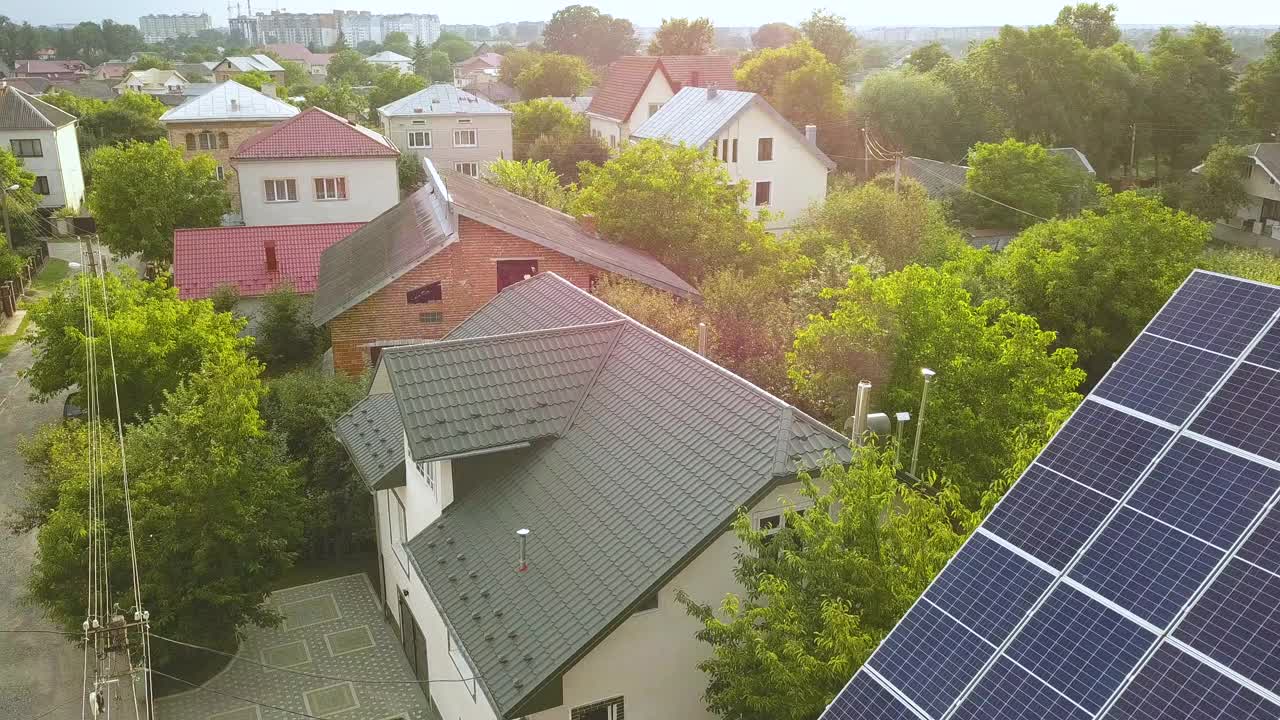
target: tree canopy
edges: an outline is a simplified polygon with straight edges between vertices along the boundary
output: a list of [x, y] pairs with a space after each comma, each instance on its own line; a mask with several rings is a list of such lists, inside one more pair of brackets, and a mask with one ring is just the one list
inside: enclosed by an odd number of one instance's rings
[[842, 71], [805, 39], [784, 47], [761, 50], [739, 66], [735, 73], [739, 89], [760, 93], [774, 107], [796, 126], [801, 127], [807, 124], [825, 124], [843, 114], [846, 105], [844, 93]]
[[524, 98], [536, 98], [548, 96], [576, 96], [594, 82], [594, 75], [582, 58], [576, 56], [551, 52], [538, 54], [532, 62], [526, 65], [515, 80], [515, 86]]
[[1030, 226], [1044, 218], [1073, 214], [1093, 202], [1095, 192], [1089, 175], [1060, 156], [1050, 153], [1043, 147], [1010, 139], [1000, 143], [978, 143], [969, 154], [970, 166], [966, 176], [965, 186], [971, 193], [956, 195], [953, 201], [956, 214], [967, 225], [984, 228], [1020, 228]]
[[1218, 142], [1210, 151], [1203, 162], [1184, 185], [1184, 194], [1173, 203], [1167, 193], [1163, 195], [1166, 203], [1184, 210], [1204, 220], [1215, 221], [1233, 216], [1237, 210], [1249, 203], [1249, 195], [1246, 191], [1245, 177], [1254, 162], [1241, 147], [1225, 142]]
[[452, 64], [470, 58], [474, 52], [474, 46], [464, 38], [454, 33], [443, 31], [432, 45], [431, 49], [446, 52]]
[[857, 41], [845, 18], [836, 14], [816, 9], [800, 26], [800, 31], [813, 47], [823, 54], [829, 62], [838, 67], [845, 68], [848, 61], [852, 59], [857, 45]]
[[941, 43], [935, 41], [917, 48], [910, 53], [905, 62], [913, 69], [921, 73], [927, 73], [943, 62], [952, 58]]
[[1056, 18], [1055, 25], [1067, 29], [1084, 43], [1088, 48], [1098, 48], [1111, 46], [1120, 40], [1121, 34], [1115, 22], [1117, 7], [1113, 3], [1103, 6], [1098, 3], [1082, 3], [1064, 6]]
[[622, 56], [635, 54], [637, 44], [634, 28], [630, 21], [607, 14], [592, 6], [574, 4], [556, 11], [543, 30], [543, 44], [548, 51], [581, 56], [594, 66], [602, 67]]
[[125, 255], [141, 253], [146, 260], [171, 260], [174, 228], [216, 226], [229, 205], [224, 184], [216, 175], [216, 162], [212, 156], [202, 153], [186, 161], [181, 150], [170, 146], [165, 139], [153, 143], [129, 142], [120, 147], [108, 146], [99, 148], [90, 155], [88, 165], [94, 179], [87, 196], [88, 207], [95, 217], [100, 237], [114, 252]]
[[1162, 29], [1152, 41], [1150, 52], [1150, 122], [1157, 127], [1179, 129], [1187, 132], [1153, 132], [1150, 142], [1153, 150], [1173, 168], [1190, 169], [1231, 124], [1235, 106], [1232, 90], [1236, 75], [1231, 66], [1237, 57], [1222, 29], [1198, 25], [1182, 35], [1170, 28]]
[[1237, 92], [1241, 117], [1250, 127], [1280, 133], [1280, 31], [1268, 37], [1266, 45], [1268, 49], [1266, 55], [1248, 64], [1240, 77]]
[[364, 55], [355, 50], [349, 49], [343, 49], [335, 52], [327, 67], [327, 82], [333, 85], [346, 85], [357, 86], [371, 84], [378, 70], [367, 61]]
[[661, 25], [650, 42], [647, 51], [649, 55], [705, 55], [711, 52], [714, 45], [715, 29], [710, 19], [703, 17], [691, 20], [687, 18], [677, 18], [663, 19]]
[[753, 47], [759, 49], [784, 47], [801, 38], [800, 30], [784, 22], [773, 22], [762, 25], [753, 32], [751, 38]]
[[954, 121], [959, 120], [957, 99], [952, 89], [936, 75], [930, 73], [891, 70], [874, 74], [865, 81], [856, 101], [856, 109], [879, 134], [907, 155], [940, 160], [963, 157], [969, 146], [968, 138], [956, 136]]
[[489, 167], [489, 173], [485, 179], [494, 185], [543, 205], [562, 211], [567, 205], [569, 195], [561, 185], [561, 179], [552, 168], [548, 160], [537, 161], [531, 160], [521, 161], [500, 159], [493, 162]]

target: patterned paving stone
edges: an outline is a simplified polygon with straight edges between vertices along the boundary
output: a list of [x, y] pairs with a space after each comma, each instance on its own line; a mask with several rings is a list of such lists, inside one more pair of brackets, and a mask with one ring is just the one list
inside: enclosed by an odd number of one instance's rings
[[340, 720], [440, 720], [417, 685], [372, 685], [344, 680], [416, 680], [366, 578], [362, 573], [278, 591], [268, 599], [268, 606], [287, 617], [279, 629], [250, 628], [237, 654], [269, 664], [335, 679], [315, 678], [235, 660], [202, 688], [158, 700], [158, 716], [168, 720], [295, 720], [299, 716], [263, 705], [252, 705], [231, 695], [295, 712]]

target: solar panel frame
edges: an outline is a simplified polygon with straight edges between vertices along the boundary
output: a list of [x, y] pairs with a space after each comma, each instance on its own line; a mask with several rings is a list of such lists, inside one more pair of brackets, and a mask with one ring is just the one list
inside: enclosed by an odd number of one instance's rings
[[869, 673], [857, 673], [844, 692], [833, 701], [826, 711], [826, 715], [836, 720], [920, 720], [920, 716], [908, 706], [902, 702]]
[[[1117, 500], [1135, 482], [1142, 471], [1174, 434], [1173, 430], [1144, 420], [1107, 405], [1085, 400], [1071, 419], [1037, 457], [1036, 464], [1049, 468]], [[1117, 436], [1123, 436], [1123, 442], [1113, 442]]]
[[1268, 430], [1280, 427], [1280, 372], [1243, 362], [1230, 374], [1222, 388], [1214, 394], [1204, 411], [1191, 423], [1190, 430], [1228, 445], [1276, 462], [1280, 462], [1280, 431]]
[[1179, 424], [1185, 420], [1232, 364], [1230, 357], [1144, 333], [1131, 346], [1128, 353], [1132, 355], [1125, 364], [1117, 366], [1094, 390], [1093, 395], [1109, 400], [1170, 423]]
[[[1236, 355], [1231, 372], [1237, 370], [1244, 361], [1244, 357], [1252, 353], [1262, 334], [1270, 330], [1270, 326], [1275, 324], [1277, 315], [1276, 308], [1280, 307], [1280, 288], [1260, 284], [1196, 270], [1184, 283], [1183, 287], [1172, 296], [1166, 305], [1148, 325], [1144, 332], [1150, 332], [1153, 328], [1160, 329], [1157, 324], [1188, 286], [1194, 282], [1203, 285], [1204, 278], [1211, 278], [1220, 286], [1230, 283], [1249, 288], [1246, 295], [1254, 299], [1247, 302], [1233, 301], [1229, 298], [1218, 297], [1218, 308], [1232, 306], [1242, 311], [1250, 326], [1257, 326], [1252, 337], [1247, 337], [1241, 342], [1240, 323], [1233, 322], [1219, 312], [1200, 313], [1198, 325], [1190, 335], [1174, 333], [1172, 339], [1187, 343], [1187, 337], [1195, 337], [1196, 332], [1205, 338], [1201, 341], [1214, 347], [1228, 348]], [[941, 720], [948, 720], [953, 717], [962, 717], [958, 709], [966, 707], [974, 688], [981, 684], [1004, 655], [997, 655], [992, 658], [978, 673], [959, 697], [949, 712], [941, 716]], [[1139, 677], [1139, 671], [1149, 663], [1163, 643], [1157, 642], [1130, 675], [1128, 680], [1118, 689], [1099, 716], [1104, 716], [1127, 690], [1133, 679]], [[1202, 412], [1226, 382], [1227, 377], [1223, 377], [1215, 386], [1187, 420], [1178, 427], [1179, 434], [1185, 433], [1187, 427], [1198, 413]], [[1225, 555], [1220, 562], [1182, 610], [1179, 617], [1185, 615], [1188, 606], [1202, 593], [1209, 583], [1223, 568], [1229, 555]], [[1086, 548], [1102, 536], [1102, 529], [1121, 513], [1123, 505], [1119, 504], [1108, 514], [1103, 523], [1090, 537], [1086, 542]], [[1273, 712], [1280, 708], [1280, 696], [1271, 695], [1259, 713], [1248, 717], [1273, 717]], [[1042, 605], [1038, 604], [1027, 615], [1011, 637], [1002, 643], [1002, 650], [1009, 646]], [[1056, 587], [1071, 569], [1071, 565], [1083, 558], [1085, 548], [1081, 548], [1068, 566], [1064, 567], [1052, 587]], [[1257, 549], [1258, 554], [1274, 552], [1270, 542], [1280, 537], [1280, 529], [1268, 535], [1267, 544], [1260, 545]], [[1067, 421], [1052, 440], [1056, 440], [1072, 423], [1079, 413], [1079, 408]], [[1155, 465], [1154, 461], [1145, 468], [1136, 486], [1140, 488], [1140, 484]], [[1260, 302], [1256, 298], [1260, 298], [1267, 304], [1263, 319], [1258, 320]], [[1280, 493], [1272, 498], [1263, 512], [1263, 516], [1275, 505]], [[1012, 490], [996, 507], [997, 513], [1013, 494]], [[1159, 453], [1157, 458], [1162, 457], [1174, 443], [1170, 442]], [[1232, 549], [1233, 552], [1241, 547], [1245, 538], [1241, 539]], [[1127, 353], [1115, 364], [1119, 365], [1126, 360]], [[1014, 489], [1023, 482], [1024, 477], [1015, 485]], [[1041, 604], [1048, 596], [1047, 592], [1041, 599]], [[1187, 312], [1185, 307], [1187, 303], [1183, 302], [1183, 312]], [[983, 526], [988, 527], [991, 517]], [[1081, 407], [1088, 405], [1087, 398]], [[1275, 466], [1280, 470], [1280, 462]], [[1194, 308], [1190, 314], [1195, 316]], [[919, 606], [920, 600], [912, 610]], [[1230, 294], [1229, 287], [1225, 293]], [[1028, 468], [1029, 475], [1032, 468]], [[1148, 716], [1134, 716], [1146, 718]]]
[[1174, 634], [1176, 638], [1272, 692], [1280, 692], [1280, 634], [1272, 633], [1265, 635], [1257, 630], [1271, 620], [1273, 625], [1280, 623], [1280, 576], [1238, 559], [1233, 559], [1191, 608]]

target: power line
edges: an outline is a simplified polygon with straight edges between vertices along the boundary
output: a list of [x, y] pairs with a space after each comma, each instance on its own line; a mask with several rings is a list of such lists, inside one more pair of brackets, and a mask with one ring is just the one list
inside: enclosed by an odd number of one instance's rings
[[81, 699], [80, 697], [73, 697], [37, 715], [33, 716], [30, 720], [40, 720], [50, 715], [60, 709]]
[[941, 174], [937, 173], [926, 167], [921, 165], [916, 165], [919, 169], [934, 177], [991, 202], [1017, 212], [1024, 214], [1042, 221], [1050, 222], [1050, 219], [1038, 215], [1018, 208], [985, 195], [969, 188], [966, 184], [958, 182]]
[[302, 712], [295, 711], [274, 705], [243, 697], [230, 693], [194, 683], [152, 668], [151, 673], [182, 683], [190, 687], [228, 697], [257, 706], [276, 710], [311, 720], [323, 720], [325, 719]]

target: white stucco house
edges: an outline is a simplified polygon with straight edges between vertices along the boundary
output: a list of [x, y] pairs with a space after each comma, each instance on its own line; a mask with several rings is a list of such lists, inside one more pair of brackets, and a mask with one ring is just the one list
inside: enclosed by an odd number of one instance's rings
[[784, 506], [805, 507], [796, 482], [797, 469], [815, 469], [828, 451], [847, 463], [848, 439], [746, 381], [627, 317], [551, 272], [510, 285], [440, 342], [389, 348], [382, 353], [367, 398], [336, 422], [336, 431], [375, 497], [383, 598], [419, 678], [430, 679], [429, 698], [442, 717], [460, 720], [713, 720], [702, 699], [708, 678], [695, 666], [709, 655], [709, 646], [694, 637], [700, 626], [676, 599], [678, 591], [714, 606], [738, 587], [732, 573], [738, 542], [728, 527], [741, 508], [748, 508], [758, 529], [770, 530], [785, 524]]
[[85, 190], [76, 127], [76, 117], [0, 81], [0, 146], [13, 153], [26, 169], [36, 176], [34, 190], [41, 198], [40, 207], [54, 209], [64, 207], [79, 209], [83, 202]]
[[353, 222], [367, 222], [399, 202], [397, 163], [399, 152], [394, 144], [378, 133], [321, 109], [313, 107], [244, 141], [230, 158], [237, 174], [243, 218], [246, 225], [282, 225]]
[[129, 91], [155, 95], [182, 95], [190, 83], [178, 72], [174, 70], [164, 70], [157, 68], [152, 68], [147, 70], [131, 71], [112, 89], [119, 95]]
[[748, 184], [747, 208], [768, 213], [766, 228], [776, 232], [784, 231], [794, 225], [810, 205], [823, 199], [827, 191], [827, 175], [837, 166], [816, 145], [816, 127], [809, 125], [802, 134], [762, 97], [751, 92], [722, 90], [711, 88], [684, 88], [654, 115], [632, 131], [632, 139], [652, 139], [706, 149], [724, 164], [731, 178]]
[[402, 148], [423, 158], [430, 158], [435, 165], [475, 177], [483, 175], [494, 160], [512, 158], [512, 112], [487, 100], [448, 84], [433, 84], [425, 89], [378, 108], [384, 134]]
[[385, 50], [366, 58], [369, 63], [381, 69], [390, 68], [394, 69], [403, 74], [413, 73], [413, 59], [389, 50]]
[[[1251, 240], [1249, 244], [1280, 251], [1280, 142], [1249, 144], [1243, 148], [1250, 162], [1245, 171], [1245, 191], [1249, 197], [1247, 203], [1238, 209], [1235, 215], [1221, 221], [1231, 229], [1251, 233], [1257, 239], [1241, 238], [1239, 233], [1220, 233], [1215, 231], [1215, 236], [1223, 235], [1221, 239], [1239, 243], [1242, 239]], [[1197, 166], [1192, 172], [1198, 172], [1202, 166]]]
[[715, 87], [723, 89], [736, 89], [732, 60], [726, 56], [707, 55], [703, 56], [630, 56], [620, 58], [608, 66], [604, 81], [592, 98], [586, 110], [592, 135], [599, 138], [611, 147], [618, 147], [629, 139], [631, 131], [653, 115], [683, 87]]

